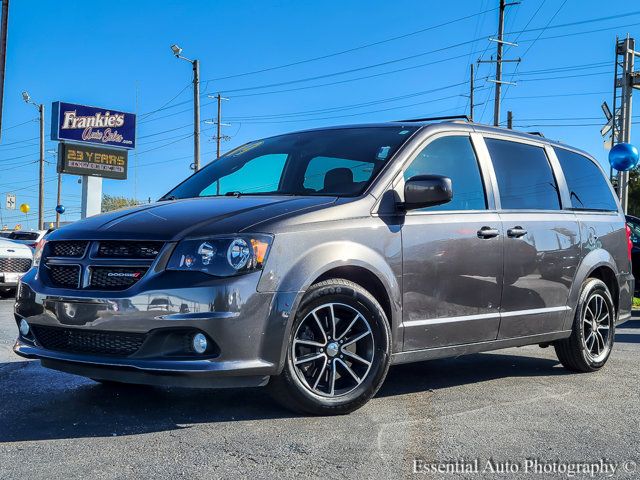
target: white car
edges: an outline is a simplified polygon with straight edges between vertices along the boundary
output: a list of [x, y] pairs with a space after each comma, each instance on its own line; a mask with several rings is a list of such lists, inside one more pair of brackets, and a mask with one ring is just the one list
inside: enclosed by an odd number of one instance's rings
[[14, 231], [9, 235], [8, 239], [16, 243], [17, 243], [29, 246], [34, 251], [37, 245], [44, 237], [47, 234], [48, 230], [37, 230], [33, 231], [19, 230], [18, 231]]
[[0, 237], [0, 296], [11, 291], [16, 287], [21, 276], [31, 268], [33, 261], [33, 251], [29, 246], [23, 245]]

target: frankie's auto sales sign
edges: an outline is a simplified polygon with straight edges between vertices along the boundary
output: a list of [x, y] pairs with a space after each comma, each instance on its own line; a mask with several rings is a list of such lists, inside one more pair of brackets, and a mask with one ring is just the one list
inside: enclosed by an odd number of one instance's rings
[[135, 138], [136, 118], [135, 114], [116, 111], [114, 110], [62, 102], [54, 102], [52, 109], [52, 122], [51, 139], [55, 141], [68, 141], [130, 149], [135, 148]]

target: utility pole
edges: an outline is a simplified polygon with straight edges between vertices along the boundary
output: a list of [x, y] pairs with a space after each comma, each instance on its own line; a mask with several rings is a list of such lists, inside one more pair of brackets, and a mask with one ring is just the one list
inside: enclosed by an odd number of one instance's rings
[[504, 0], [500, 0], [499, 17], [498, 34], [497, 45], [496, 66], [494, 110], [494, 126], [499, 126], [500, 114], [501, 84], [502, 80], [502, 67], [503, 47], [504, 25], [504, 16], [506, 5]]
[[8, 24], [9, 0], [2, 0], [0, 27], [0, 136], [1, 134], [4, 90], [5, 67], [6, 63], [6, 50], [7, 46]]
[[470, 95], [469, 93], [470, 101], [470, 119], [472, 123], [474, 119], [474, 66], [473, 62], [470, 66]]
[[38, 105], [40, 129], [40, 147], [39, 170], [39, 197], [38, 220], [38, 229], [43, 230], [44, 228], [44, 179], [45, 157], [45, 126], [44, 113], [45, 109], [44, 104]]
[[221, 100], [222, 98], [219, 92], [217, 95], [217, 126], [216, 145], [217, 151], [216, 158], [220, 158], [220, 154], [221, 132]]
[[474, 120], [475, 107], [484, 103], [485, 102], [475, 103], [475, 68], [474, 64], [470, 64], [470, 78], [469, 82], [470, 86], [469, 95], [461, 95], [469, 98], [469, 119], [472, 123]]
[[[632, 113], [632, 94], [634, 88], [640, 88], [640, 72], [635, 72], [635, 57], [640, 56], [640, 52], [635, 50], [635, 40], [628, 36], [623, 40], [616, 40], [616, 61], [612, 126], [612, 144], [623, 143], [630, 143], [631, 137]], [[624, 212], [628, 212], [628, 191], [629, 171], [620, 172], [618, 174], [617, 193]], [[617, 107], [618, 98], [620, 98], [620, 107]], [[623, 69], [619, 75], [618, 68]]]
[[494, 126], [499, 126], [500, 118], [501, 88], [503, 84], [515, 85], [515, 82], [502, 81], [502, 64], [506, 62], [520, 62], [520, 58], [508, 60], [503, 58], [503, 46], [506, 45], [517, 47], [517, 43], [509, 42], [504, 40], [504, 19], [506, 7], [517, 5], [521, 2], [512, 2], [508, 3], [504, 0], [500, 0], [498, 30], [497, 38], [489, 38], [489, 40], [497, 43], [496, 59], [486, 60], [478, 60], [478, 63], [496, 63], [495, 79], [487, 80], [495, 84], [494, 111], [494, 117], [493, 122]]
[[61, 198], [62, 178], [62, 174], [58, 172], [57, 187], [57, 193], [56, 214], [56, 228], [59, 228], [60, 224], [60, 213], [58, 210], [57, 206], [61, 205]]
[[513, 129], [513, 113], [512, 111], [508, 111], [507, 114], [507, 128], [509, 129]]

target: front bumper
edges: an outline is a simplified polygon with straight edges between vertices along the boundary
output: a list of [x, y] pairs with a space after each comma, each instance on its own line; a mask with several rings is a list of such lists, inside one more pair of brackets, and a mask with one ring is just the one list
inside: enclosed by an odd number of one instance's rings
[[17, 286], [19, 282], [20, 278], [25, 273], [7, 272], [0, 272], [0, 288], [13, 288]]
[[[42, 284], [32, 270], [23, 278], [18, 290], [15, 312], [16, 323], [26, 319], [31, 328], [27, 336], [19, 335], [14, 347], [15, 353], [26, 358], [40, 359], [43, 366], [97, 379], [133, 383], [198, 387], [258, 386], [266, 384], [270, 376], [278, 374], [282, 369], [283, 348], [291, 307], [297, 294], [257, 293], [260, 272], [226, 279], [195, 276], [181, 272], [167, 272], [161, 283], [165, 285], [184, 285], [180, 288], [163, 288], [137, 291], [126, 297], [122, 291], [98, 296], [95, 292], [54, 290]], [[38, 328], [73, 335], [96, 335], [129, 334], [144, 336], [142, 347], [127, 355], [62, 348], [53, 348], [38, 338]], [[193, 332], [203, 332], [213, 346], [201, 356], [186, 349], [176, 351], [176, 338], [188, 338]]]

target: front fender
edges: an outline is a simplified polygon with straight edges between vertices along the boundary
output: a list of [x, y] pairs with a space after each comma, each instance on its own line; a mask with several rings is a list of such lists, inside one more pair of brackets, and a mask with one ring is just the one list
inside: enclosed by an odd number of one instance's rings
[[[349, 240], [337, 240], [320, 243], [305, 252], [301, 252], [283, 268], [283, 259], [278, 259], [271, 265], [267, 265], [258, 286], [259, 292], [276, 292], [273, 302], [273, 309], [279, 312], [283, 337], [279, 366], [283, 366], [288, 342], [295, 314], [306, 291], [319, 277], [335, 268], [347, 266], [366, 269], [378, 278], [384, 287], [390, 299], [392, 318], [390, 318], [393, 342], [393, 351], [398, 351], [402, 343], [402, 337], [398, 330], [401, 323], [401, 290], [398, 282], [401, 266], [401, 244], [399, 238], [397, 242], [385, 243], [386, 248], [378, 251], [369, 246]], [[288, 252], [289, 259], [294, 255], [296, 248], [292, 247]], [[289, 240], [288, 245], [297, 245]]]

